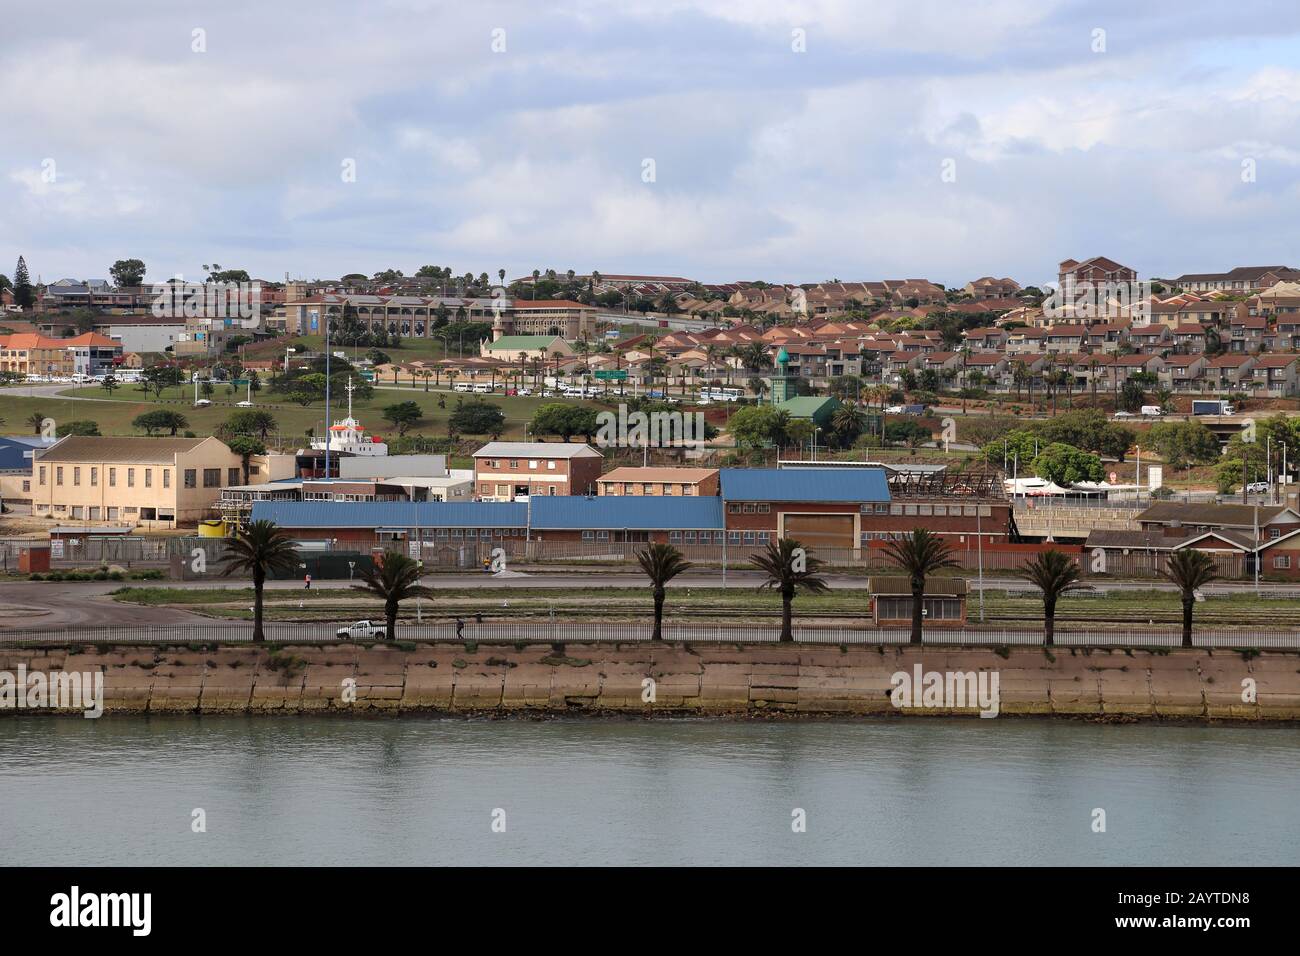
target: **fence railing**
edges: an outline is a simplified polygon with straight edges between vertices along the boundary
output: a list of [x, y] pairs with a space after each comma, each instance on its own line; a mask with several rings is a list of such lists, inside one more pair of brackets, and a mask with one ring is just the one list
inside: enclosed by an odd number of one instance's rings
[[[418, 623], [399, 621], [396, 638], [399, 642], [443, 642], [537, 644], [640, 642], [652, 640], [652, 623], [584, 623], [539, 621], [477, 620], [471, 617]], [[111, 626], [0, 631], [0, 647], [18, 645], [198, 645], [250, 643], [252, 636], [251, 622], [139, 627]], [[1061, 647], [1130, 648], [1167, 648], [1181, 645], [1181, 629], [1145, 629], [1138, 631], [1057, 629], [1054, 642]], [[661, 629], [664, 641], [695, 643], [771, 643], [780, 640], [780, 626], [773, 624], [738, 625], [667, 623]], [[1241, 630], [1209, 628], [1193, 630], [1193, 646], [1205, 648], [1300, 650], [1300, 632], [1283, 630]], [[795, 642], [807, 644], [899, 645], [908, 643], [910, 634], [907, 629], [801, 625], [792, 628]], [[934, 629], [923, 632], [923, 644], [930, 646], [1043, 646], [1042, 630], [1012, 629]], [[335, 624], [293, 624], [276, 622], [263, 625], [266, 642], [278, 644], [341, 644], [349, 639], [338, 637]]]

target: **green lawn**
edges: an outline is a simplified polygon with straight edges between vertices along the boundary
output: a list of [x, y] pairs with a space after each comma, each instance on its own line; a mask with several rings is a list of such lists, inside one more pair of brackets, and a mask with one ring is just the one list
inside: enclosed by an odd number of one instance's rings
[[[178, 411], [188, 419], [188, 429], [199, 435], [210, 434], [237, 409], [235, 403], [246, 398], [243, 389], [230, 396], [226, 386], [219, 386], [211, 397], [212, 405], [204, 408], [193, 408], [193, 385], [168, 389], [157, 399], [133, 386], [122, 386], [109, 396], [100, 386], [69, 388], [60, 393], [102, 400], [98, 401], [73, 401], [61, 398], [27, 397], [23, 388], [0, 389], [0, 418], [8, 430], [20, 433], [29, 431], [25, 421], [35, 412], [59, 422], [86, 419], [97, 420], [102, 434], [139, 435], [130, 424], [138, 414], [159, 408]], [[376, 388], [372, 398], [354, 402], [354, 414], [371, 433], [391, 438], [393, 434], [381, 415], [383, 407], [410, 400], [418, 403], [426, 415], [409, 433], [445, 438], [447, 420], [459, 399], [482, 397], [501, 408], [507, 418], [504, 438], [523, 438], [525, 423], [529, 422], [540, 405], [555, 401], [582, 404], [565, 398], [474, 396], [432, 388], [426, 393], [423, 381], [412, 389], [408, 381], [395, 389], [389, 381]], [[274, 414], [285, 444], [300, 444], [309, 427], [322, 434], [324, 422], [324, 402], [303, 408], [265, 390], [253, 398], [257, 408]], [[346, 394], [332, 397], [331, 415], [338, 420], [346, 415]], [[441, 398], [446, 408], [437, 407]]]

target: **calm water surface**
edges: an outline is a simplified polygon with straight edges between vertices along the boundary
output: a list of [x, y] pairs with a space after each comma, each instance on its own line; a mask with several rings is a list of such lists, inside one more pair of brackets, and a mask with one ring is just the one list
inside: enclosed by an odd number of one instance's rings
[[[1284, 728], [1130, 725], [1106, 726], [1062, 721], [937, 719], [782, 723], [703, 721], [514, 720], [179, 717], [136, 719], [106, 717], [100, 720], [36, 718], [0, 719], [0, 828], [10, 864], [868, 864], [1060, 864], [1119, 865], [1300, 864], [1300, 732]], [[1092, 809], [1105, 809], [1107, 833], [1091, 832]], [[207, 833], [191, 832], [192, 809], [206, 811]], [[793, 809], [807, 811], [807, 832], [791, 832]], [[493, 811], [505, 810], [506, 833], [492, 832]]]

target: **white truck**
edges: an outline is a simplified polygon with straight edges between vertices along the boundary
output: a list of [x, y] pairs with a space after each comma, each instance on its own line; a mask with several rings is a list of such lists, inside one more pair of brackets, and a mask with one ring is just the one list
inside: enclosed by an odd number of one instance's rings
[[369, 639], [385, 639], [387, 635], [386, 625], [376, 624], [369, 620], [361, 620], [350, 625], [338, 628], [335, 635], [340, 639], [348, 640]]
[[1163, 414], [1161, 406], [1155, 405], [1145, 405], [1141, 407], [1140, 412], [1143, 417], [1159, 417]]
[[1233, 416], [1234, 408], [1228, 401], [1220, 400], [1192, 400], [1192, 412], [1193, 416], [1209, 415], [1214, 416]]

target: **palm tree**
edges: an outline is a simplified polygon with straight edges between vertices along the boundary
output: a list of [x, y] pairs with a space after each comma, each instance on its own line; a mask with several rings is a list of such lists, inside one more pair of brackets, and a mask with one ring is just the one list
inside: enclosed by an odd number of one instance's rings
[[1080, 571], [1078, 563], [1060, 551], [1050, 549], [1040, 554], [1020, 568], [1012, 570], [1012, 574], [1032, 584], [1041, 591], [1044, 607], [1045, 646], [1052, 646], [1054, 637], [1054, 623], [1057, 600], [1063, 593], [1079, 590], [1091, 590], [1091, 586], [1079, 583]]
[[751, 556], [750, 564], [767, 575], [767, 580], [758, 589], [771, 588], [780, 592], [782, 599], [782, 626], [780, 640], [785, 642], [793, 641], [792, 626], [792, 602], [797, 592], [801, 590], [811, 594], [823, 593], [829, 589], [825, 581], [816, 574], [824, 565], [823, 561], [816, 558], [796, 540], [791, 538], [782, 538], [767, 544], [765, 550]]
[[373, 566], [360, 573], [363, 584], [353, 585], [353, 589], [368, 592], [381, 598], [385, 601], [386, 636], [389, 641], [395, 640], [395, 631], [400, 602], [408, 598], [430, 596], [434, 593], [432, 589], [419, 583], [422, 572], [422, 564], [399, 551], [390, 550], [375, 560]]
[[923, 602], [926, 579], [937, 571], [959, 567], [951, 548], [943, 539], [924, 528], [915, 528], [908, 537], [888, 540], [885, 547], [886, 557], [908, 576], [913, 600], [913, 607], [910, 643], [917, 644], [922, 643]]
[[42, 412], [37, 411], [32, 413], [26, 420], [26, 424], [33, 429], [34, 434], [41, 434], [44, 421], [46, 417]]
[[[1182, 647], [1192, 648], [1192, 633], [1193, 611], [1197, 589], [1218, 577], [1214, 561], [1209, 555], [1193, 548], [1186, 548], [1172, 552], [1167, 560], [1167, 568], [1161, 571], [1162, 576], [1176, 585], [1180, 589], [1183, 612], [1183, 624]], [[1254, 557], [1258, 561], [1258, 551]]]
[[681, 552], [670, 544], [652, 543], [645, 548], [636, 552], [637, 561], [650, 580], [653, 593], [654, 609], [654, 624], [652, 639], [657, 641], [662, 640], [662, 628], [663, 606], [666, 594], [665, 587], [670, 580], [691, 567], [691, 563], [685, 560]]
[[221, 568], [222, 576], [229, 576], [237, 571], [251, 572], [255, 596], [254, 603], [254, 624], [252, 640], [256, 642], [264, 641], [263, 626], [263, 589], [268, 572], [292, 572], [298, 564], [298, 556], [289, 533], [269, 520], [258, 520], [252, 522], [229, 543]]

